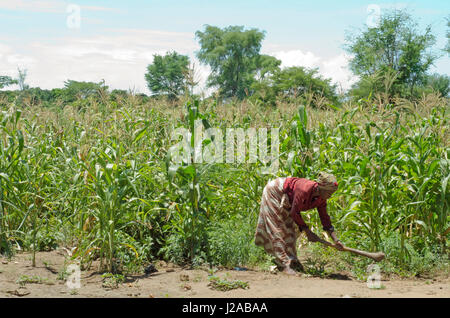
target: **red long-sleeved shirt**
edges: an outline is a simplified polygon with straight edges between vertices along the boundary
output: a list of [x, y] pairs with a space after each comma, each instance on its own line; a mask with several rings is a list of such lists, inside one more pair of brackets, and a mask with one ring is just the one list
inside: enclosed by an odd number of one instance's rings
[[304, 211], [317, 208], [321, 222], [325, 231], [332, 228], [330, 217], [327, 212], [326, 206], [328, 202], [320, 197], [316, 197], [313, 201], [312, 193], [313, 194], [318, 186], [318, 183], [304, 178], [293, 178], [286, 178], [283, 188], [283, 192], [287, 194], [291, 205], [291, 209], [290, 213], [295, 222], [301, 230], [308, 228], [301, 216], [300, 211]]

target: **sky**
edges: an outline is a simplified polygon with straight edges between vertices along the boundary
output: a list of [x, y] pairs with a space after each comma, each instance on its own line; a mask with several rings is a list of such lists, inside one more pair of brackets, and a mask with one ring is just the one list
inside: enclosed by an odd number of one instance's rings
[[189, 56], [194, 64], [197, 78], [200, 82], [198, 90], [202, 90], [210, 69], [196, 60], [196, 53], [200, 48], [194, 32], [204, 30], [205, 25], [223, 26], [240, 25], [265, 31], [261, 53], [275, 56], [282, 61], [282, 67], [299, 66], [318, 68], [321, 75], [337, 84], [339, 89], [346, 90], [357, 80], [349, 70], [348, 64], [350, 57], [344, 49], [346, 34], [356, 33], [367, 25], [376, 25], [376, 15], [390, 9], [403, 9], [408, 11], [419, 24], [420, 31], [430, 24], [437, 41], [433, 49], [441, 55], [430, 71], [450, 75], [450, 58], [441, 51], [446, 45], [447, 19], [450, 15], [450, 1], [442, 0], [399, 1], [353, 0], [338, 1], [248, 0], [207, 1], [203, 0], [130, 0], [126, 1], [38, 0], [0, 0], [0, 75], [17, 76], [19, 68], [27, 70], [27, 83], [32, 87], [47, 89], [63, 87], [66, 80], [104, 82], [112, 89], [122, 89], [149, 94], [144, 77], [147, 66], [152, 63], [153, 55], [174, 51]]

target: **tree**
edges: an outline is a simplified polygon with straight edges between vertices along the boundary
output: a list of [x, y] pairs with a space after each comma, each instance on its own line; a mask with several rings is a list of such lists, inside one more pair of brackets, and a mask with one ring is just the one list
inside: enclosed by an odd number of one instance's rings
[[322, 79], [318, 74], [318, 69], [307, 69], [303, 67], [289, 67], [275, 74], [274, 79], [275, 84], [278, 88], [279, 92], [285, 96], [294, 97], [308, 93], [312, 93], [324, 96], [331, 99], [336, 99], [335, 90], [335, 86], [331, 85], [331, 79]]
[[448, 96], [450, 92], [450, 77], [446, 75], [437, 74], [427, 75], [425, 82], [425, 85], [430, 88], [434, 91], [439, 93], [442, 97], [448, 97]]
[[64, 89], [54, 92], [61, 95], [55, 97], [61, 97], [65, 102], [72, 102], [78, 99], [85, 99], [89, 97], [99, 97], [101, 92], [105, 91], [109, 88], [105, 84], [104, 80], [98, 83], [90, 82], [81, 82], [72, 80], [68, 80], [64, 82]]
[[425, 78], [426, 73], [437, 57], [429, 51], [435, 42], [435, 37], [432, 33], [429, 25], [422, 34], [417, 29], [417, 23], [413, 21], [410, 15], [403, 11], [395, 10], [382, 15], [378, 26], [371, 28], [367, 27], [358, 35], [348, 35], [347, 40], [346, 49], [353, 57], [350, 62], [350, 67], [353, 72], [360, 77], [362, 82], [367, 78], [372, 76], [395, 75], [395, 79], [390, 87], [389, 95], [412, 96], [416, 86], [422, 84]]
[[0, 76], [0, 89], [1, 89], [8, 86], [15, 84], [19, 83], [18, 82], [17, 80], [10, 78], [12, 77], [6, 76]]
[[257, 57], [256, 70], [256, 80], [259, 81], [263, 81], [263, 80], [268, 78], [280, 70], [281, 61], [274, 57], [269, 55], [261, 55]]
[[276, 68], [271, 75], [266, 77], [261, 81], [256, 82], [252, 86], [255, 92], [253, 97], [263, 102], [274, 105], [277, 97], [288, 100], [296, 100], [300, 99], [304, 102], [313, 106], [318, 106], [318, 99], [322, 99], [321, 104], [331, 103], [336, 104], [339, 102], [336, 92], [336, 85], [331, 84], [331, 79], [323, 79], [318, 73], [318, 69], [307, 69], [303, 67], [290, 67], [282, 69]]
[[130, 93], [128, 92], [130, 91], [119, 89], [113, 89], [110, 94], [110, 99], [117, 102], [126, 98], [127, 98]]
[[[325, 79], [320, 76], [317, 68], [311, 69], [307, 69], [303, 67], [289, 67], [275, 73], [273, 78], [274, 86], [277, 92], [277, 95], [290, 99], [294, 99], [298, 97], [303, 98], [307, 102], [313, 105], [316, 104], [315, 99], [320, 98], [325, 98], [330, 103], [338, 104], [338, 98], [336, 92], [336, 86], [331, 83], [331, 79]], [[307, 99], [313, 99], [312, 101], [308, 102]]]
[[145, 75], [148, 87], [151, 91], [157, 95], [165, 95], [172, 99], [179, 95], [183, 94], [188, 86], [187, 79], [189, 71], [189, 56], [181, 55], [174, 51], [168, 53], [164, 56], [155, 54], [154, 57], [153, 63], [147, 67], [147, 72]]
[[273, 79], [274, 75], [280, 70], [281, 61], [272, 56], [266, 55], [259, 55], [257, 62], [256, 76], [254, 81], [251, 85], [251, 91], [250, 89], [252, 99], [274, 106], [276, 103], [277, 91], [274, 85]]
[[207, 25], [203, 32], [197, 31], [196, 36], [199, 40], [201, 48], [196, 55], [202, 63], [207, 64], [211, 67], [211, 72], [207, 82], [208, 87], [218, 87], [220, 97], [237, 97], [241, 99], [248, 95], [251, 86], [254, 81], [260, 59], [260, 55], [261, 43], [266, 33], [255, 29], [245, 30], [243, 26], [230, 26], [223, 29], [213, 26]]

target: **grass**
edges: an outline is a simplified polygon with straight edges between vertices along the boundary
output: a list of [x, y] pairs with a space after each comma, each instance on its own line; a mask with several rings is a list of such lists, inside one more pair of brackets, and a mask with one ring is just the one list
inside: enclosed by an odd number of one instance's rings
[[197, 273], [193, 279], [193, 282], [197, 283], [202, 281], [203, 279], [202, 275], [198, 274]]
[[66, 267], [65, 266], [58, 272], [57, 276], [57, 280], [59, 280], [66, 281], [70, 274], [67, 271]]
[[379, 290], [383, 290], [386, 289], [386, 286], [382, 284], [378, 287], [379, 286], [368, 287], [371, 289]]
[[322, 277], [322, 278], [326, 276], [327, 272], [325, 268], [327, 264], [327, 261], [319, 258], [315, 258], [308, 257], [304, 263], [305, 274], [313, 276]]
[[217, 276], [214, 275], [209, 277], [209, 283], [208, 285], [211, 289], [221, 291], [227, 291], [240, 288], [245, 290], [250, 288], [248, 282], [246, 282], [239, 280], [229, 280], [226, 278], [222, 279]]
[[54, 282], [53, 282], [46, 278], [43, 278], [37, 275], [30, 276], [26, 275], [21, 275], [16, 281], [16, 283], [23, 287], [24, 286], [27, 284], [39, 284], [54, 285]]
[[119, 274], [106, 273], [102, 275], [103, 280], [102, 285], [103, 288], [112, 289], [117, 289], [119, 286], [119, 284], [124, 283], [126, 280], [124, 276], [120, 274]]

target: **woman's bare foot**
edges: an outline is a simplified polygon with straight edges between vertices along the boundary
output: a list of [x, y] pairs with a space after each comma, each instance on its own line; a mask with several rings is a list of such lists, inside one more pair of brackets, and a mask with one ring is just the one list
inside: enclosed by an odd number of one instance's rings
[[289, 266], [285, 266], [285, 268], [281, 271], [284, 273], [288, 275], [296, 275], [297, 273]]

